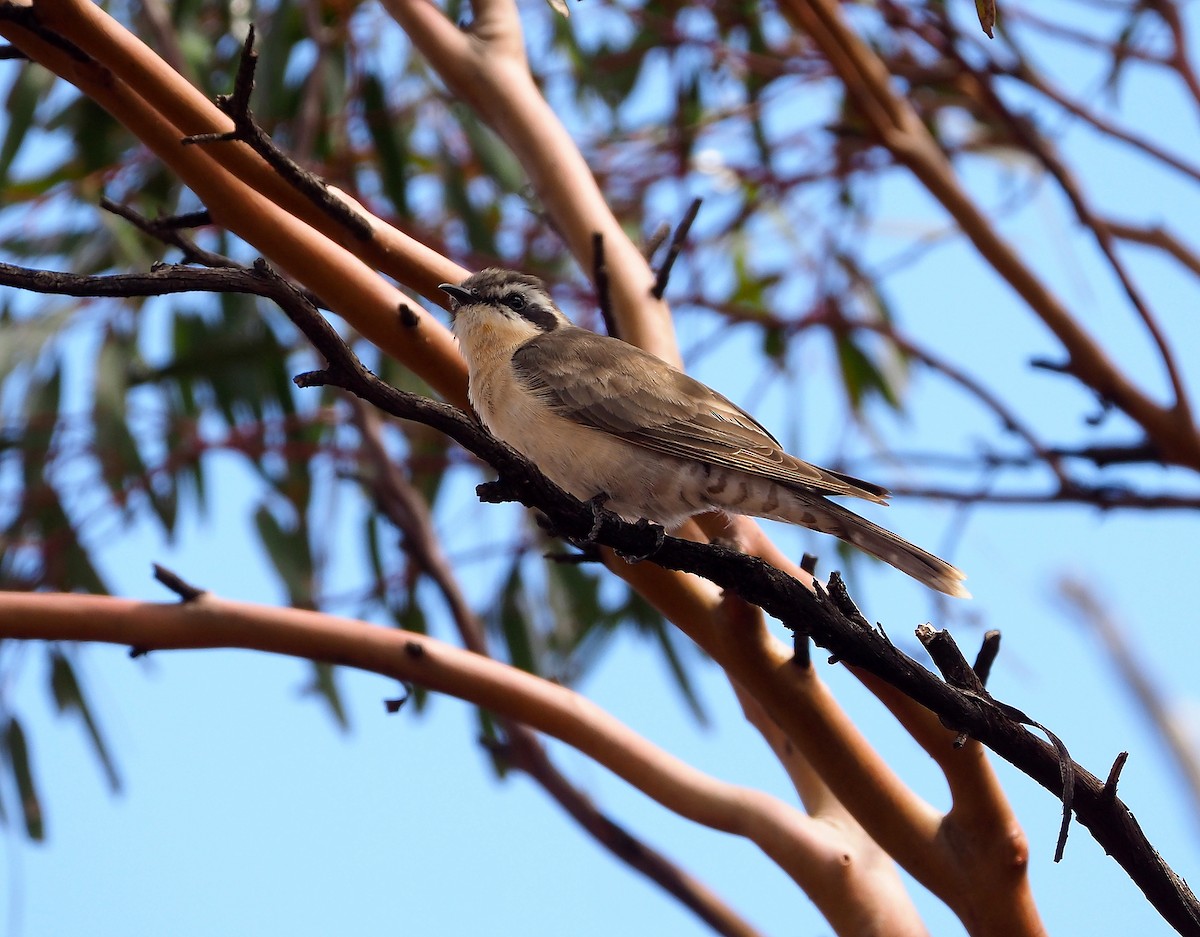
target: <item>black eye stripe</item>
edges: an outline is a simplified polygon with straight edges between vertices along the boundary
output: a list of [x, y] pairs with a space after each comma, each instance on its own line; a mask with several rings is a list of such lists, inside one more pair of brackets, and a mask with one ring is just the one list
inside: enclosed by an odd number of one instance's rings
[[559, 320], [550, 309], [538, 303], [525, 303], [523, 308], [513, 310], [542, 331], [547, 333], [555, 330], [560, 324]]

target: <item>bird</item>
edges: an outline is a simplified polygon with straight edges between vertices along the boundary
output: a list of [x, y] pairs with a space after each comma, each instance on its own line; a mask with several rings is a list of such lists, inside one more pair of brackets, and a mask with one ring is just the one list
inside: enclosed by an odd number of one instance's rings
[[841, 495], [886, 505], [887, 488], [791, 456], [757, 420], [718, 392], [635, 345], [574, 325], [555, 303], [541, 279], [518, 271], [487, 267], [457, 284], [439, 284], [448, 297], [453, 331], [468, 368], [468, 400], [489, 432], [528, 457], [548, 478], [580, 500], [601, 504], [627, 521], [649, 521], [671, 531], [690, 516], [709, 511], [755, 516], [795, 524], [840, 538], [941, 593], [969, 598], [961, 570], [829, 499]]

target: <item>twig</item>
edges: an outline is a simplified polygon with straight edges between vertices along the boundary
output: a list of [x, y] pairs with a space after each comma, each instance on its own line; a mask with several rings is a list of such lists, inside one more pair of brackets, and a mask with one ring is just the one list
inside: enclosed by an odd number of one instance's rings
[[989, 65], [990, 72], [1007, 75], [1025, 83], [1070, 113], [1094, 126], [1099, 132], [1139, 149], [1151, 157], [1200, 182], [1200, 166], [1190, 163], [1160, 147], [1152, 141], [1144, 138], [1089, 110], [1046, 82], [1022, 56], [1014, 66], [1006, 67], [994, 62]]
[[[1062, 805], [1062, 818], [1053, 861], [1061, 862], [1067, 838], [1076, 789], [1075, 774], [1078, 768], [1062, 741], [1052, 732], [1014, 707], [998, 702], [988, 693], [976, 671], [969, 666], [947, 630], [934, 630], [930, 625], [921, 625], [916, 630], [917, 637], [925, 647], [949, 684], [962, 690], [971, 697], [994, 704], [1009, 718], [1021, 724], [1039, 728], [1050, 740], [1058, 759]], [[956, 739], [956, 748], [963, 744]]]
[[642, 246], [642, 252], [647, 261], [651, 261], [658, 250], [666, 240], [671, 233], [671, 225], [665, 221], [661, 221], [645, 240]]
[[189, 603], [193, 602], [205, 594], [206, 590], [190, 585], [175, 573], [156, 563], [153, 567], [154, 578], [178, 595], [182, 603]]
[[1108, 798], [1114, 798], [1116, 794], [1119, 778], [1129, 756], [1129, 752], [1123, 751], [1118, 754], [1111, 767], [1102, 791], [1102, 796]]
[[1166, 252], [1193, 273], [1200, 277], [1200, 254], [1193, 250], [1172, 232], [1160, 225], [1142, 227], [1109, 219], [1098, 221], [1106, 227], [1113, 237], [1158, 248]]
[[342, 199], [333, 194], [323, 179], [303, 168], [277, 147], [254, 119], [249, 103], [253, 89], [257, 55], [254, 50], [255, 30], [251, 25], [244, 43], [232, 95], [218, 95], [216, 105], [234, 121], [235, 130], [227, 132], [193, 134], [183, 138], [182, 142], [187, 145], [240, 141], [249, 145], [285, 179], [338, 223], [360, 239], [369, 240], [373, 234], [372, 222]]
[[655, 299], [661, 299], [665, 292], [672, 268], [680, 253], [689, 231], [696, 218], [702, 202], [701, 198], [695, 198], [690, 204], [672, 237], [666, 254], [656, 276], [654, 285], [651, 292]]
[[598, 307], [605, 324], [607, 334], [614, 337], [620, 337], [619, 326], [613, 312], [609, 276], [604, 247], [604, 238], [602, 232], [594, 232], [593, 237], [593, 280], [597, 296]]
[[148, 235], [181, 251], [185, 262], [198, 264], [208, 267], [226, 267], [239, 266], [231, 258], [201, 248], [181, 233], [181, 229], [211, 224], [211, 217], [207, 211], [151, 220], [131, 207], [117, 203], [106, 197], [101, 197], [99, 204], [101, 208], [123, 218]]
[[997, 630], [989, 630], [985, 635], [972, 669], [978, 677], [981, 685], [985, 686], [990, 676], [991, 669], [999, 653], [1001, 641], [1001, 632]]

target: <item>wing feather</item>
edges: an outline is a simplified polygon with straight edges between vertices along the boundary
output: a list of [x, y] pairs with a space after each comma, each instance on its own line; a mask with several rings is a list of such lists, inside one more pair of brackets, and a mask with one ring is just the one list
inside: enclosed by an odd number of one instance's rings
[[777, 440], [749, 414], [715, 391], [637, 347], [575, 327], [563, 327], [525, 342], [511, 359], [518, 379], [565, 418], [590, 426], [656, 452], [761, 476], [807, 492], [854, 496], [885, 504], [887, 489], [851, 476], [823, 469], [787, 454]]

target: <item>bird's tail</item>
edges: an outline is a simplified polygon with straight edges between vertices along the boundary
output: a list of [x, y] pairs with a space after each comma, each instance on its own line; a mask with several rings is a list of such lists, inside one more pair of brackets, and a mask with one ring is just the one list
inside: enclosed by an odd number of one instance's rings
[[838, 504], [822, 499], [819, 504], [805, 499], [795, 506], [794, 515], [781, 518], [834, 536], [889, 564], [933, 589], [955, 597], [969, 598], [970, 594], [961, 584], [966, 577], [964, 573], [952, 565]]

